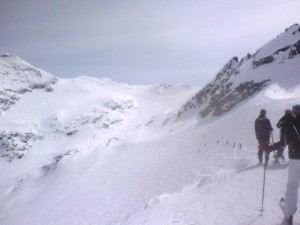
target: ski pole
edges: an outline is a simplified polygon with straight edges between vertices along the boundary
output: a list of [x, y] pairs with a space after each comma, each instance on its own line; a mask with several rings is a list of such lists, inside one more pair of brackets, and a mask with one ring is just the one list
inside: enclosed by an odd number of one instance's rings
[[272, 144], [274, 144], [273, 134], [271, 130], [270, 134], [271, 132], [271, 136]]
[[267, 164], [265, 162], [264, 169], [263, 184], [262, 200], [261, 211], [261, 215], [263, 214], [264, 208], [263, 210], [264, 206], [264, 202], [265, 188], [266, 173]]
[[[271, 134], [272, 145], [274, 145], [273, 132], [272, 131], [270, 132]], [[275, 151], [273, 151], [273, 155], [275, 158]]]

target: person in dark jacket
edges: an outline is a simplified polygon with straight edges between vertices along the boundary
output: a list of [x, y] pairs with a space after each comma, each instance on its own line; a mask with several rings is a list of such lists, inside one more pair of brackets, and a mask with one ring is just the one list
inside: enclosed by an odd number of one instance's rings
[[[291, 110], [290, 109], [286, 109], [288, 110], [285, 110], [285, 115], [281, 117], [277, 124], [277, 128], [281, 129], [280, 130], [280, 140], [278, 144], [279, 147], [277, 151], [275, 156], [278, 158], [282, 157], [284, 149], [288, 143], [287, 134], [287, 132], [288, 128], [294, 119], [294, 115], [293, 115]], [[274, 146], [276, 144], [275, 142]]]
[[292, 112], [295, 116], [291, 124], [287, 127], [286, 132], [286, 136], [288, 143], [289, 155], [290, 161], [289, 159], [288, 172], [288, 180], [286, 188], [285, 200], [286, 202], [285, 211], [285, 215], [289, 224], [292, 224], [293, 216], [296, 212], [297, 208], [298, 196], [298, 189], [300, 181], [300, 124], [300, 105], [296, 105], [292, 107]]
[[277, 124], [277, 128], [280, 128], [280, 143], [284, 146], [286, 146], [288, 142], [288, 140], [286, 138], [286, 133], [289, 126], [293, 121], [294, 119], [294, 115], [292, 114], [292, 110], [288, 109], [285, 110], [285, 115], [281, 117]]
[[265, 163], [267, 163], [269, 159], [269, 154], [266, 150], [270, 143], [270, 135], [273, 130], [270, 121], [266, 116], [266, 110], [264, 109], [263, 108], [260, 112], [260, 114], [256, 120], [255, 121], [255, 130], [256, 138], [258, 141], [259, 146], [258, 147], [258, 155], [259, 163], [262, 163], [263, 154], [265, 151]]
[[277, 128], [281, 129], [280, 130], [280, 141], [277, 142], [269, 146], [267, 149], [268, 152], [276, 151], [276, 154], [274, 155], [275, 161], [277, 161], [281, 158], [284, 159], [283, 152], [288, 143], [287, 134], [288, 127], [290, 126], [294, 118], [294, 115], [292, 114], [292, 110], [286, 108], [284, 116], [281, 117], [277, 124]]

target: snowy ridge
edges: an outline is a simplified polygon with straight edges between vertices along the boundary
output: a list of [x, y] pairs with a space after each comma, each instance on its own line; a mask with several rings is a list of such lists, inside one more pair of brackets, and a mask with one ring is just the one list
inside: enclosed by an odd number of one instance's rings
[[[294, 46], [274, 61], [254, 67], [253, 62], [272, 54], [282, 47], [274, 39], [272, 51], [260, 50], [267, 52], [260, 58], [254, 55], [249, 55], [239, 61], [236, 57], [229, 61], [210, 84], [199, 92], [199, 88], [180, 85], [165, 84], [150, 86], [134, 86], [115, 82], [105, 78], [93, 78], [84, 76], [69, 80], [59, 79], [42, 72], [42, 78], [35, 79], [36, 72], [29, 75], [26, 71], [12, 69], [13, 62], [1, 59], [0, 71], [10, 70], [15, 76], [1, 77], [7, 83], [14, 84], [9, 78], [24, 80], [10, 86], [12, 90], [38, 82], [51, 85], [51, 92], [44, 88], [33, 89], [20, 94], [18, 100], [0, 114], [0, 170], [4, 175], [0, 177], [0, 225], [18, 225], [22, 224], [39, 225], [67, 224], [78, 225], [214, 225], [283, 225], [283, 214], [278, 204], [285, 191], [288, 162], [274, 163], [272, 158], [267, 168], [265, 206], [263, 215], [261, 215], [261, 202], [263, 167], [257, 165], [257, 145], [254, 133], [253, 125], [260, 109], [265, 108], [274, 128], [273, 136], [275, 142], [280, 137], [275, 125], [286, 109], [299, 102], [300, 85], [299, 76], [299, 53], [290, 58], [287, 53], [295, 50]], [[296, 27], [292, 26], [279, 40], [290, 35], [298, 35]], [[300, 215], [298, 211], [294, 219], [296, 224], [300, 224]], [[29, 64], [12, 57], [25, 67]], [[222, 98], [219, 105], [213, 100], [217, 97]], [[199, 118], [198, 113], [203, 111], [205, 118]], [[30, 71], [40, 71], [32, 66]], [[181, 107], [190, 103], [190, 107]], [[287, 149], [284, 154], [287, 158]]]
[[227, 112], [237, 105], [261, 91], [262, 89], [275, 82], [287, 88], [291, 88], [300, 81], [298, 71], [300, 71], [300, 26], [296, 24], [289, 28], [282, 34], [262, 47], [253, 55], [249, 54], [240, 61], [235, 57], [228, 62], [218, 73], [215, 79], [208, 84], [186, 103], [181, 108], [178, 112], [178, 116], [199, 114], [202, 118], [210, 115], [219, 116]]
[[294, 25], [286, 29], [285, 32], [279, 35], [268, 43], [262, 47], [255, 53], [255, 57], [257, 61], [269, 56], [275, 55], [279, 53], [281, 51], [283, 52], [288, 50], [289, 48], [289, 52], [294, 49], [292, 48], [299, 42], [300, 36], [300, 28], [299, 24], [294, 24]]
[[13, 105], [21, 98], [24, 93], [33, 91], [35, 89], [43, 89], [49, 92], [53, 90], [53, 86], [57, 80], [55, 77], [50, 74], [36, 68], [35, 68], [20, 58], [11, 54], [1, 54], [0, 57], [0, 113], [9, 109]]
[[[142, 86], [136, 87], [125, 84], [115, 82], [106, 78], [94, 78], [83, 76], [70, 80], [58, 79], [31, 66], [29, 64], [17, 57], [9, 55], [5, 55], [6, 63], [1, 66], [0, 71], [4, 71], [8, 68], [27, 68], [24, 74], [17, 70], [12, 69], [10, 76], [4, 77], [3, 83], [9, 83], [9, 79], [15, 80], [16, 86], [11, 86], [16, 90], [23, 88], [29, 88], [19, 95], [18, 102], [8, 106], [0, 119], [5, 128], [0, 133], [0, 155], [9, 161], [22, 158], [35, 145], [39, 142], [45, 142], [52, 136], [58, 136], [71, 139], [71, 137], [79, 135], [87, 135], [86, 138], [97, 139], [96, 143], [91, 142], [91, 147], [88, 143], [84, 148], [93, 148], [96, 146], [106, 147], [123, 141], [124, 136], [130, 135], [130, 131], [137, 127], [147, 123], [157, 113], [161, 113], [161, 109], [165, 108], [167, 111], [171, 107], [179, 107], [178, 102], [169, 101], [179, 96], [184, 99], [186, 99], [184, 92], [190, 97], [192, 92], [194, 94], [196, 89], [188, 86], [166, 84], [151, 86]], [[30, 86], [39, 85], [47, 88], [35, 89], [30, 89]], [[133, 120], [137, 113], [143, 113], [143, 117]], [[48, 90], [46, 84], [52, 85], [55, 84], [54, 89]], [[17, 66], [18, 61], [21, 66]], [[28, 69], [31, 73], [27, 74]]]

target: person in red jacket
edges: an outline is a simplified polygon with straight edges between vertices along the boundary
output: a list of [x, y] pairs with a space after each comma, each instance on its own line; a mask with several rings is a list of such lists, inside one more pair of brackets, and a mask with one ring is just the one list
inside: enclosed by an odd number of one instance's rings
[[266, 151], [270, 143], [270, 135], [273, 130], [270, 121], [266, 116], [266, 110], [264, 109], [262, 109], [258, 117], [255, 121], [255, 130], [256, 138], [258, 141], [259, 146], [258, 147], [258, 155], [259, 163], [262, 163], [263, 158], [263, 154], [265, 151], [265, 163], [267, 163], [269, 159], [269, 152]]

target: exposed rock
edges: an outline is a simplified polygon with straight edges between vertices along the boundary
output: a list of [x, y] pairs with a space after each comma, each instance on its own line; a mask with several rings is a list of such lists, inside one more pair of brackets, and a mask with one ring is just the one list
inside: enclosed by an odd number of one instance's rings
[[219, 72], [216, 76], [216, 78], [196, 94], [192, 99], [182, 106], [181, 110], [178, 112], [178, 116], [180, 116], [186, 111], [191, 110], [189, 109], [205, 108], [205, 115], [212, 111], [216, 105], [215, 102], [223, 96], [224, 96], [230, 92], [230, 89], [233, 84], [234, 83], [230, 81], [238, 74], [238, 63], [235, 59], [231, 59]]
[[300, 39], [298, 42], [294, 44], [291, 48], [291, 50], [289, 54], [289, 58], [292, 58], [296, 55], [300, 54]]
[[[178, 118], [184, 114], [188, 111], [192, 110], [197, 111], [202, 118], [208, 116], [208, 115], [219, 116], [227, 112], [244, 100], [252, 96], [263, 89], [267, 84], [270, 80], [269, 79], [258, 82], [253, 81], [245, 81], [240, 83], [236, 83], [236, 78], [240, 73], [239, 69], [242, 64], [248, 60], [252, 60], [252, 55], [248, 54], [247, 56], [242, 59], [239, 64], [237, 57], [232, 58], [219, 72], [216, 76], [216, 78], [202, 89], [190, 100], [182, 106], [178, 113]], [[272, 59], [268, 58], [269, 59], [264, 59], [257, 63], [261, 65], [268, 62], [271, 63]]]
[[213, 96], [210, 101], [208, 106], [204, 109], [200, 111], [201, 118], [206, 116], [212, 112], [212, 116], [217, 116], [221, 115], [226, 112], [227, 112], [239, 103], [244, 100], [252, 96], [256, 93], [262, 90], [267, 84], [270, 80], [266, 80], [258, 83], [256, 83], [253, 81], [246, 82], [242, 83], [238, 86], [232, 91], [231, 91], [228, 95], [227, 92], [223, 98], [222, 95]]
[[57, 156], [53, 158], [52, 162], [49, 164], [47, 164], [42, 167], [42, 171], [46, 173], [53, 171], [57, 166], [64, 158], [73, 156], [74, 155], [80, 151], [77, 150], [71, 150], [63, 154], [59, 155], [57, 155]]
[[14, 132], [1, 132], [0, 135], [0, 151], [1, 157], [5, 158], [8, 162], [10, 162], [15, 159], [21, 159], [29, 150], [37, 139], [42, 139], [42, 136], [37, 135], [33, 133], [27, 132], [28, 133]]
[[109, 129], [119, 125], [124, 121], [124, 116], [136, 108], [132, 100], [124, 101], [110, 100], [104, 103], [103, 103], [104, 107], [94, 108], [90, 111], [79, 115], [73, 118], [68, 121], [62, 121], [57, 117], [53, 117], [50, 122], [49, 126], [54, 133], [58, 133], [63, 134], [67, 136], [71, 136], [76, 134], [81, 127], [86, 125], [93, 124], [96, 128], [101, 129]]
[[264, 58], [263, 58], [257, 61], [253, 61], [253, 68], [260, 67], [258, 66], [264, 65], [270, 63], [272, 63], [274, 61], [274, 57], [273, 56], [269, 56]]

